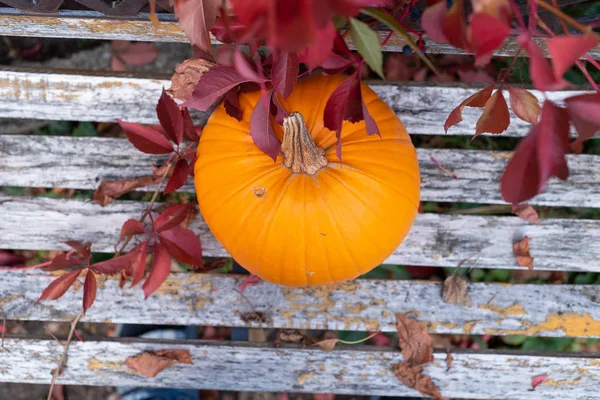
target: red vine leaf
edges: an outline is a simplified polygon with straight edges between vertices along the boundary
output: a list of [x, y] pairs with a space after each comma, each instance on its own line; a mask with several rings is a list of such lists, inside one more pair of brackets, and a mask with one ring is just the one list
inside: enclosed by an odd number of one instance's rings
[[202, 249], [201, 243], [199, 237], [193, 232], [191, 230], [179, 227], [176, 227], [169, 230], [161, 232], [159, 236], [161, 244], [168, 250], [168, 252], [173, 258], [182, 263], [195, 266], [199, 268], [203, 268]]
[[469, 44], [467, 38], [467, 31], [464, 14], [463, 0], [455, 0], [450, 8], [444, 17], [442, 26], [443, 34], [449, 43], [455, 47], [462, 49], [469, 50]]
[[84, 313], [91, 307], [95, 300], [97, 291], [97, 283], [95, 275], [91, 270], [88, 270], [84, 283], [83, 298], [83, 311]]
[[171, 262], [169, 254], [166, 247], [159, 242], [154, 243], [153, 261], [150, 273], [142, 287], [146, 299], [155, 291], [158, 289], [167, 278], [170, 272]]
[[471, 49], [475, 55], [475, 66], [482, 66], [489, 63], [494, 51], [502, 44], [510, 32], [510, 27], [505, 22], [494, 16], [484, 13], [475, 13], [470, 16], [470, 41]]
[[513, 156], [508, 163], [501, 179], [501, 192], [504, 200], [515, 205], [530, 199], [539, 193], [551, 177], [555, 176], [563, 180], [567, 179], [569, 172], [565, 156], [569, 146], [569, 117], [566, 109], [559, 107], [547, 99], [542, 108], [540, 122], [532, 128], [528, 134], [519, 144]]
[[530, 57], [530, 70], [530, 74], [534, 87], [539, 90], [546, 91], [550, 91], [559, 90], [565, 87], [569, 83], [561, 77], [557, 79], [554, 74], [552, 68], [539, 47], [533, 41], [531, 37], [527, 34], [521, 34], [517, 40], [518, 44], [528, 52]]
[[182, 114], [180, 108], [163, 88], [162, 94], [157, 104], [156, 110], [159, 121], [165, 132], [167, 137], [178, 145], [180, 144], [183, 138], [184, 123]]
[[196, 127], [193, 122], [186, 106], [182, 110], [182, 114], [184, 125], [184, 137], [188, 140], [194, 142], [198, 142], [202, 131], [202, 127]]
[[154, 43], [134, 42], [117, 40], [111, 41], [111, 52], [113, 55], [111, 61], [113, 71], [114, 70], [126, 70], [126, 65], [144, 65], [150, 63], [155, 60], [159, 53], [158, 49]]
[[86, 259], [86, 260], [90, 258], [91, 254], [91, 244], [90, 242], [82, 243], [78, 241], [66, 241], [65, 244], [66, 244], [74, 250], [80, 255]]
[[158, 183], [158, 181], [162, 178], [154, 176], [145, 176], [143, 177], [114, 182], [102, 181], [91, 198], [103, 207], [110, 203], [115, 199], [126, 193], [127, 193], [136, 189]]
[[244, 53], [240, 50], [236, 48], [234, 52], [233, 59], [233, 65], [237, 72], [241, 76], [248, 81], [260, 81], [259, 75]]
[[239, 288], [240, 292], [242, 292], [247, 288], [251, 286], [253, 286], [261, 282], [261, 280], [258, 276], [254, 275], [250, 275], [246, 277], [245, 277], [241, 283], [240, 282]]
[[316, 38], [313, 44], [308, 45], [298, 53], [300, 62], [304, 62], [310, 71], [322, 65], [329, 57], [334, 55], [332, 51], [337, 33], [333, 23], [329, 22], [325, 27], [316, 31]]
[[273, 94], [271, 97], [270, 111], [279, 125], [283, 125], [284, 121], [289, 115], [288, 111], [283, 107], [278, 98], [277, 94]]
[[129, 140], [135, 148], [145, 153], [152, 154], [167, 154], [173, 152], [173, 145], [159, 132], [155, 130], [136, 123], [130, 123], [117, 119], [117, 121], [123, 130]]
[[513, 244], [513, 252], [516, 259], [518, 265], [526, 267], [530, 270], [534, 269], [533, 262], [535, 258], [531, 257], [529, 244], [530, 238], [525, 236], [524, 238], [517, 242]]
[[212, 47], [209, 32], [213, 25], [216, 19], [219, 7], [221, 4], [221, 0], [174, 0], [174, 10], [180, 26], [190, 41], [192, 45], [197, 46], [201, 50], [210, 54], [212, 53]]
[[[242, 77], [234, 68], [217, 66], [206, 72], [200, 79], [194, 90], [192, 96], [182, 105], [203, 111], [206, 111], [209, 107], [230, 90], [243, 83], [249, 81], [249, 79]], [[265, 79], [262, 79], [258, 82], [265, 82]]]
[[595, 133], [600, 130], [600, 94], [596, 93], [591, 93], [570, 97], [565, 100], [570, 118], [574, 126], [578, 133], [578, 138], [572, 143], [572, 147], [577, 153], [581, 152], [583, 142], [594, 137]]
[[181, 158], [177, 161], [170, 178], [164, 190], [163, 194], [167, 194], [175, 191], [182, 187], [186, 182], [190, 173], [190, 166], [185, 159]]
[[427, 35], [436, 42], [441, 43], [446, 43], [448, 41], [443, 31], [443, 27], [445, 16], [447, 11], [446, 2], [440, 1], [428, 7], [423, 13], [421, 20], [421, 26]]
[[562, 80], [565, 72], [573, 66], [577, 60], [598, 44], [596, 38], [590, 34], [586, 35], [574, 35], [556, 36], [547, 40], [548, 51], [552, 59], [552, 67], [554, 75], [554, 79], [558, 82]]
[[271, 78], [275, 92], [276, 92], [282, 95], [284, 99], [290, 95], [296, 83], [299, 70], [299, 62], [297, 53], [291, 53], [275, 51], [273, 54], [273, 64]]
[[510, 105], [512, 110], [517, 117], [524, 121], [534, 124], [538, 122], [540, 111], [541, 110], [538, 99], [529, 91], [521, 88], [508, 87]]
[[255, 105], [250, 118], [250, 134], [254, 142], [259, 149], [269, 156], [275, 161], [280, 152], [281, 144], [277, 138], [272, 125], [270, 107], [264, 106], [271, 103], [272, 90], [262, 95]]
[[82, 265], [86, 264], [86, 260], [84, 260], [77, 255], [72, 254], [68, 256], [66, 253], [60, 253], [51, 260], [51, 264], [47, 267], [43, 268], [44, 271], [54, 271], [66, 269], [69, 269], [73, 267]]
[[124, 255], [120, 256], [104, 261], [99, 262], [91, 265], [90, 268], [95, 272], [101, 273], [109, 275], [115, 274], [121, 270], [129, 268], [134, 259], [135, 255], [131, 252]]
[[69, 288], [75, 281], [80, 274], [82, 270], [78, 269], [65, 274], [52, 281], [48, 286], [43, 292], [37, 302], [44, 300], [55, 300], [59, 298], [64, 295]]
[[182, 204], [179, 204], [169, 207], [156, 218], [154, 219], [153, 226], [154, 231], [158, 233], [171, 229], [181, 224], [186, 218], [190, 212], [194, 207], [194, 203], [186, 203]]
[[131, 287], [136, 286], [143, 279], [145, 272], [146, 263], [147, 255], [149, 244], [149, 240], [147, 240], [142, 243], [136, 247], [137, 248], [131, 251], [136, 253], [134, 260], [131, 265], [131, 270], [132, 280]]
[[462, 121], [462, 110], [467, 106], [480, 108], [484, 107], [491, 96], [494, 88], [495, 83], [485, 88], [472, 95], [466, 99], [457, 107], [452, 111], [445, 122], [444, 127], [446, 134], [450, 127], [457, 124]]
[[534, 390], [545, 381], [548, 377], [548, 375], [546, 374], [541, 374], [543, 375], [538, 375], [531, 378], [531, 390]]
[[146, 231], [145, 225], [138, 220], [134, 219], [128, 219], [123, 225], [121, 229], [121, 233], [120, 235], [119, 242], [123, 241], [127, 237], [142, 234], [144, 234]]
[[486, 102], [483, 112], [476, 125], [476, 130], [475, 137], [483, 133], [489, 133], [498, 134], [504, 132], [508, 127], [510, 123], [510, 116], [507, 104], [504, 97], [502, 90], [497, 90]]
[[527, 204], [522, 204], [518, 205], [512, 205], [512, 213], [516, 215], [523, 220], [535, 224], [540, 224], [539, 216], [536, 210], [531, 206]]

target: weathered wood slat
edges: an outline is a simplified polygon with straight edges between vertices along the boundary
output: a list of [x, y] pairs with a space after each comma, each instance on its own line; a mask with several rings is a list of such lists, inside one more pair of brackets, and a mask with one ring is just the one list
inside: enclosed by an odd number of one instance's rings
[[[64, 375], [58, 378], [57, 383], [104, 386], [108, 383], [118, 386], [168, 387], [245, 391], [305, 392], [394, 396], [421, 396], [415, 391], [407, 388], [393, 375], [392, 366], [403, 360], [399, 350], [366, 347], [337, 349], [331, 352], [313, 348], [303, 349], [291, 347], [274, 348], [267, 346], [195, 341], [182, 342], [139, 339], [135, 341], [90, 341], [72, 343]], [[445, 396], [453, 398], [504, 399], [598, 399], [597, 383], [600, 375], [600, 366], [595, 354], [574, 354], [562, 356], [482, 352], [453, 352], [452, 369], [447, 370], [444, 351], [435, 352], [435, 361], [424, 369]], [[3, 353], [4, 368], [0, 369], [0, 381], [14, 381], [32, 383], [49, 383], [49, 376], [62, 352], [62, 346], [53, 340], [31, 340], [7, 339], [4, 344], [11, 351]], [[164, 370], [154, 378], [146, 378], [135, 373], [122, 364], [127, 358], [143, 352], [183, 348], [190, 352], [193, 365], [176, 364]], [[531, 377], [547, 373], [548, 379], [534, 391], [531, 391]]]
[[[118, 19], [107, 17], [97, 12], [83, 11], [62, 11], [52, 15], [37, 15], [33, 16], [13, 9], [0, 8], [0, 35], [15, 36], [68, 38], [76, 38], [110, 40], [122, 40], [187, 43], [188, 41], [172, 14], [158, 14], [161, 23], [155, 28], [146, 13], [124, 19]], [[436, 43], [425, 34], [424, 38], [427, 54], [467, 54], [462, 50], [458, 49], [446, 43]], [[511, 36], [505, 42], [494, 54], [498, 56], [513, 56], [518, 48], [515, 36]], [[400, 52], [407, 43], [404, 39], [397, 35], [393, 35], [383, 47], [383, 51], [394, 52]], [[547, 54], [547, 47], [543, 38], [535, 37], [534, 39], [541, 47], [544, 53]], [[600, 46], [588, 52], [595, 59], [600, 57]], [[378, 31], [381, 42], [387, 37], [389, 31]], [[354, 49], [351, 39], [346, 40], [349, 46]], [[213, 36], [212, 40], [214, 44], [220, 44]], [[412, 34], [413, 40], [417, 40], [416, 35]]]
[[[148, 78], [143, 75], [132, 75], [112, 73], [108, 76], [82, 71], [60, 73], [21, 68], [0, 68], [0, 117], [54, 120], [101, 121], [114, 121], [117, 117], [131, 122], [148, 123], [158, 123], [155, 110], [157, 100], [163, 88], [170, 88], [170, 81], [163, 75], [154, 79]], [[392, 107], [401, 118], [410, 134], [443, 134], [443, 123], [453, 109], [465, 98], [476, 92], [477, 88], [448, 87], [414, 84], [373, 83], [371, 87]], [[463, 122], [449, 130], [450, 135], [473, 135], [476, 122], [482, 110], [467, 107], [463, 112]], [[510, 129], [502, 136], [523, 136], [529, 131], [530, 125], [512, 116]], [[559, 102], [566, 97], [581, 93], [580, 91], [548, 92], [548, 98]], [[542, 100], [542, 93], [533, 91]]]
[[[597, 244], [597, 239], [600, 235], [600, 220], [546, 219], [539, 225], [529, 224], [516, 217], [493, 217], [433, 214], [420, 214], [406, 240], [385, 262], [389, 264], [444, 266], [456, 266], [464, 259], [473, 258], [472, 265], [481, 268], [519, 268], [513, 255], [512, 244], [526, 235], [532, 238], [531, 250], [536, 270], [550, 270], [600, 271], [600, 248]], [[115, 202], [103, 209], [90, 201], [37, 198], [0, 197], [0, 248], [17, 249], [65, 249], [64, 240], [91, 241], [95, 251], [112, 252], [117, 241], [122, 223], [130, 218], [138, 218], [146, 205], [140, 202]], [[210, 233], [207, 227], [201, 220], [190, 225], [201, 237], [205, 256], [227, 256], [226, 252]]]
[[[126, 139], [104, 138], [83, 138], [48, 136], [0, 135], [0, 186], [49, 187], [84, 189], [95, 189], [101, 179], [118, 180], [134, 178], [150, 174], [150, 164], [164, 162], [165, 158], [148, 156], [134, 149]], [[499, 180], [511, 153], [505, 152], [435, 149], [417, 149], [421, 170], [421, 199], [425, 201], [462, 202], [504, 204], [499, 191]], [[600, 179], [600, 157], [589, 155], [569, 155], [570, 176], [568, 181], [552, 180], [544, 193], [534, 198], [530, 203], [549, 206], [600, 207], [600, 189], [597, 184]], [[460, 178], [456, 181], [440, 170], [430, 158], [432, 157]], [[195, 192], [191, 181], [181, 190], [189, 192]]]
[[[99, 291], [94, 306], [86, 313], [86, 322], [97, 322], [218, 326], [373, 331], [396, 332], [395, 313], [411, 313], [434, 334], [471, 334], [600, 337], [600, 288], [593, 285], [553, 285], [470, 283], [468, 289], [474, 304], [468, 307], [445, 303], [442, 299], [442, 283], [421, 281], [357, 280], [342, 284], [311, 288], [286, 288], [264, 282], [244, 289], [244, 299], [237, 290], [244, 276], [176, 273], [171, 275], [161, 288], [144, 302], [141, 287], [120, 289], [117, 280], [107, 280]], [[35, 303], [51, 278], [42, 273], [4, 272], [0, 289], [0, 302], [2, 313], [9, 319], [28, 320], [71, 321], [81, 309], [82, 290], [71, 290], [59, 300]], [[253, 311], [263, 312], [268, 321], [261, 323], [246, 321], [241, 317]]]

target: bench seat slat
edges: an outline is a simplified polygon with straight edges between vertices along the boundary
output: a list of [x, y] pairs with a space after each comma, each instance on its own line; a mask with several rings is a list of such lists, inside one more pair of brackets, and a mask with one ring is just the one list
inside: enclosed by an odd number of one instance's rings
[[[235, 275], [173, 273], [157, 292], [144, 301], [141, 288], [120, 289], [116, 279], [107, 280], [99, 292], [94, 305], [87, 313], [85, 320], [89, 322], [190, 325], [370, 331], [396, 332], [395, 313], [413, 313], [432, 333], [447, 334], [529, 335], [559, 337], [569, 336], [588, 337], [600, 337], [600, 289], [592, 285], [553, 285], [474, 283], [468, 285], [474, 306], [468, 307], [445, 303], [442, 299], [442, 282], [382, 280], [357, 280], [342, 284], [317, 288], [286, 288], [264, 282], [247, 288], [243, 292], [246, 300], [239, 294], [238, 288], [244, 277]], [[0, 290], [0, 302], [3, 314], [9, 319], [28, 320], [71, 321], [81, 309], [81, 290], [71, 290], [59, 300], [35, 303], [51, 279], [45, 273], [4, 273]], [[268, 320], [261, 324], [241, 318], [246, 314], [255, 310], [264, 313]]]
[[[170, 82], [165, 75], [153, 79], [141, 74], [121, 74], [113, 73], [109, 76], [84, 71], [66, 72], [52, 72], [21, 68], [0, 68], [0, 118], [23, 118], [52, 120], [101, 121], [114, 121], [118, 118], [131, 122], [148, 123], [158, 123], [155, 108], [162, 89], [170, 87]], [[476, 92], [477, 88], [446, 87], [417, 84], [374, 83], [370, 85], [380, 97], [396, 111], [411, 134], [443, 134], [443, 123], [453, 109], [464, 99]], [[450, 135], [473, 135], [476, 122], [482, 110], [468, 107], [463, 110], [463, 122], [449, 130]], [[529, 131], [530, 125], [512, 116], [510, 129], [502, 136], [523, 136]], [[578, 91], [548, 92], [549, 99], [557, 101], [582, 92]], [[540, 92], [533, 91], [540, 98], [544, 98]], [[207, 119], [205, 115], [197, 120], [201, 122]]]
[[[530, 245], [535, 267], [540, 270], [600, 271], [600, 247], [595, 243], [600, 234], [600, 220], [544, 219], [540, 225], [533, 225], [514, 217], [502, 217], [432, 214], [419, 214], [409, 235], [404, 242], [384, 263], [393, 264], [456, 267], [462, 260], [473, 258], [471, 267], [486, 268], [518, 268], [512, 252], [512, 244], [524, 236], [532, 238]], [[114, 252], [122, 223], [130, 218], [138, 218], [147, 204], [141, 202], [123, 201], [114, 202], [103, 208], [90, 201], [40, 198], [0, 197], [0, 248], [17, 249], [67, 249], [63, 242], [67, 240], [91, 241], [95, 251]], [[226, 252], [210, 233], [207, 226], [200, 220], [190, 226], [201, 236], [204, 254], [208, 256], [227, 256]]]
[[[57, 379], [57, 383], [104, 386], [108, 383], [118, 386], [169, 387], [246, 391], [293, 392], [352, 394], [394, 396], [420, 396], [417, 392], [404, 386], [392, 373], [391, 367], [403, 359], [398, 349], [376, 348], [346, 348], [327, 352], [321, 349], [277, 348], [221, 342], [191, 342], [185, 343], [135, 340], [137, 341], [97, 341], [75, 342], [71, 345], [65, 374]], [[451, 370], [446, 371], [445, 352], [435, 352], [435, 362], [425, 367], [424, 372], [432, 377], [444, 396], [453, 398], [504, 399], [536, 399], [597, 398], [597, 383], [600, 373], [599, 363], [588, 354], [576, 354], [563, 356], [464, 352], [455, 352]], [[29, 340], [7, 339], [4, 344], [11, 352], [3, 352], [3, 359], [10, 368], [0, 369], [0, 381], [13, 381], [33, 383], [49, 383], [49, 370], [56, 367], [56, 361], [62, 353], [62, 346], [53, 340]], [[190, 351], [193, 365], [176, 364], [164, 370], [153, 378], [146, 378], [133, 372], [123, 365], [124, 359], [148, 351], [156, 351], [166, 349], [182, 349]], [[548, 380], [531, 392], [531, 378], [540, 374], [548, 374]]]
[[[137, 151], [126, 139], [106, 138], [84, 138], [49, 136], [11, 135], [0, 135], [0, 186], [43, 187], [52, 187], [82, 189], [95, 189], [101, 179], [112, 180], [130, 179], [150, 174], [150, 164], [164, 162], [166, 157], [153, 157]], [[417, 149], [421, 170], [421, 200], [426, 201], [504, 204], [499, 189], [499, 180], [507, 161], [513, 153], [491, 151], [444, 149]], [[570, 176], [566, 182], [552, 180], [545, 192], [532, 199], [529, 203], [546, 206], [600, 207], [600, 191], [596, 183], [600, 177], [600, 157], [591, 155], [569, 155]], [[441, 171], [430, 158], [432, 157], [460, 178], [456, 180]], [[187, 192], [195, 192], [191, 181], [181, 189]], [[152, 186], [140, 190], [155, 190]]]

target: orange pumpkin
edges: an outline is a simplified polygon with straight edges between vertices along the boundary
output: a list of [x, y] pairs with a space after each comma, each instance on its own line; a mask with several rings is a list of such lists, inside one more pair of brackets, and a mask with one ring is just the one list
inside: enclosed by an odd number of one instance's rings
[[382, 136], [367, 134], [364, 122], [356, 123], [344, 122], [341, 131], [342, 162], [335, 156], [336, 133], [324, 127], [323, 120], [324, 108], [328, 98], [346, 77], [340, 76], [319, 76], [301, 80], [283, 105], [291, 114], [282, 127], [273, 121], [277, 137], [282, 143], [282, 149], [275, 162], [254, 144], [249, 132], [251, 112], [261, 96], [261, 92], [243, 93], [238, 96], [244, 119], [240, 121], [227, 115], [223, 105], [216, 109], [204, 129], [199, 144], [195, 169], [195, 184], [201, 213], [213, 234], [238, 263], [264, 280], [288, 286], [318, 285], [345, 281], [370, 271], [392, 254], [408, 233], [417, 213], [420, 197], [420, 179], [416, 152], [404, 127], [393, 111], [366, 85], [361, 86], [366, 106], [379, 127]]

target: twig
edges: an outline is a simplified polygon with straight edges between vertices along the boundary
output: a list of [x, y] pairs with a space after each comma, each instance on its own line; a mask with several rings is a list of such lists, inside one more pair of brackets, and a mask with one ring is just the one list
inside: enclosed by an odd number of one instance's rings
[[554, 7], [550, 4], [542, 0], [538, 1], [538, 6], [550, 12], [555, 15], [558, 19], [567, 23], [583, 33], [593, 35], [600, 43], [600, 35], [594, 32], [592, 27], [582, 24], [577, 21], [560, 10]]
[[63, 373], [63, 370], [66, 365], [68, 351], [76, 326], [80, 320], [84, 316], [83, 311], [81, 311], [75, 318], [71, 323], [71, 327], [65, 344], [63, 353], [59, 361], [58, 366], [53, 372], [51, 383], [47, 399], [52, 400], [52, 395], [54, 387], [55, 386], [57, 377]]
[[577, 60], [575, 64], [581, 71], [591, 85], [597, 93], [600, 93], [600, 89], [591, 76], [585, 67], [580, 60]]
[[[565, 35], [569, 35], [569, 32], [566, 24], [563, 20], [559, 19], [559, 22], [563, 31], [563, 32]], [[557, 0], [550, 0], [552, 1], [552, 5], [557, 9], [559, 9], [560, 8], [558, 4]]]
[[50, 330], [47, 326], [44, 326], [45, 330], [56, 342], [62, 346], [64, 346], [64, 345]]
[[80, 342], [84, 342], [84, 341], [76, 329], [74, 331], [75, 336], [77, 337]]

